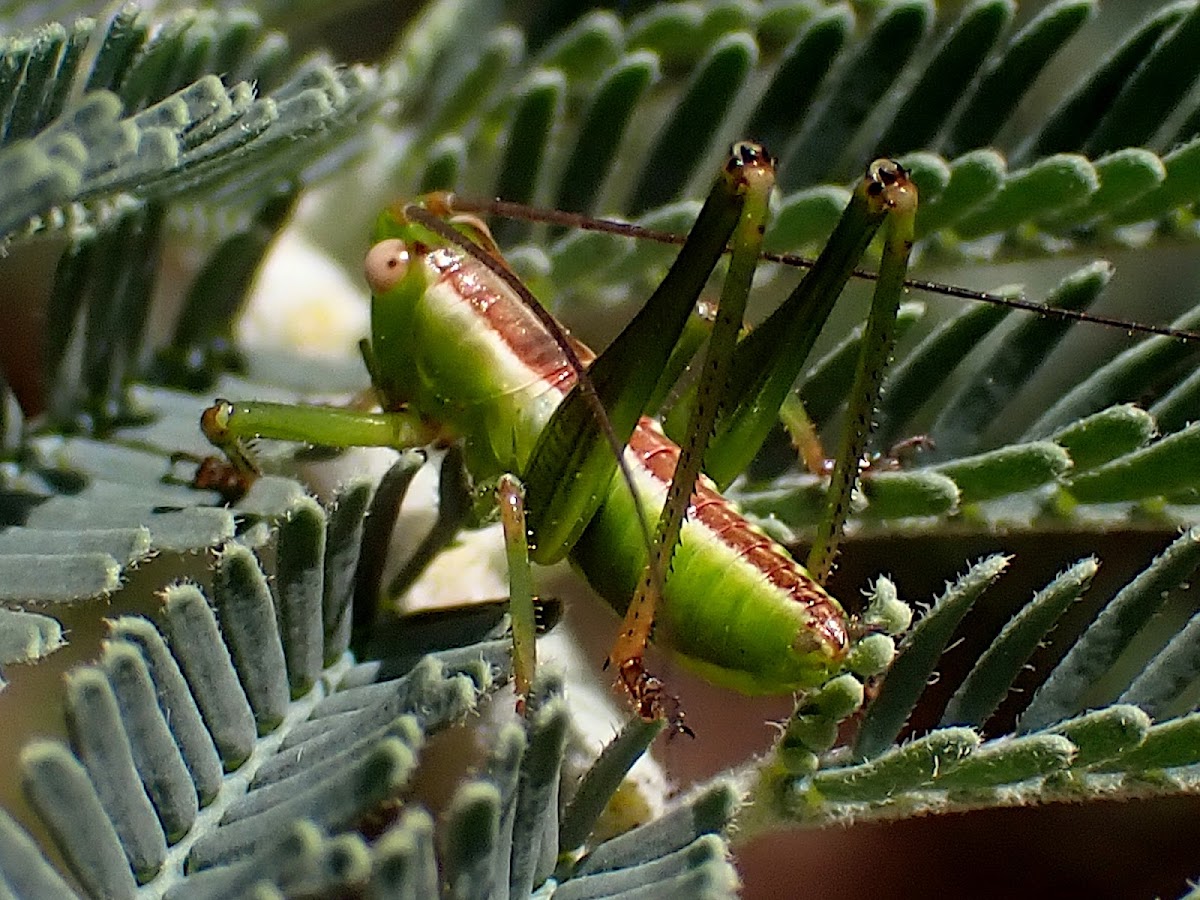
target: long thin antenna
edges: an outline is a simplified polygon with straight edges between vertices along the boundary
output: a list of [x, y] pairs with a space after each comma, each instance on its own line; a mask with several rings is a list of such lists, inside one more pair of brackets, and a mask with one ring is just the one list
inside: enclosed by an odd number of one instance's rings
[[[569, 228], [648, 240], [663, 244], [682, 245], [686, 236], [635, 224], [548, 209], [497, 199], [486, 201], [466, 200], [455, 195], [449, 202], [454, 210], [519, 219]], [[909, 278], [904, 281], [905, 288], [1028, 311], [1047, 317], [1119, 328], [1127, 332], [1154, 335], [1190, 342], [1200, 342], [1200, 332], [1163, 325], [1140, 323], [1088, 312], [1051, 307], [1017, 296], [988, 293], [939, 282]], [[815, 261], [809, 258], [789, 253], [764, 252], [761, 258], [792, 267], [811, 268]], [[877, 272], [855, 268], [852, 275], [861, 279], [877, 281]]]

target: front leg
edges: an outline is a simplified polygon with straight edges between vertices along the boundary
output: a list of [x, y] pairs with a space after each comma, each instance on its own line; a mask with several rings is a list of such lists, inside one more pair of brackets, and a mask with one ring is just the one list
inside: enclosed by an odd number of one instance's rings
[[261, 401], [231, 401], [219, 399], [202, 414], [201, 428], [206, 437], [224, 456], [226, 461], [206, 459], [198, 469], [193, 483], [196, 487], [219, 490], [231, 503], [245, 493], [261, 473], [248, 447], [248, 442], [259, 437], [339, 448], [360, 447], [389, 447], [399, 450], [428, 445], [443, 436], [440, 430], [411, 410], [371, 412], [347, 408], [298, 405]]

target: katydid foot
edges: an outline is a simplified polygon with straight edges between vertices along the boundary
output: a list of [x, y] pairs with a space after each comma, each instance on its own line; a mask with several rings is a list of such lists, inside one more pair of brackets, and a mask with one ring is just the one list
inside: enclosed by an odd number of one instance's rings
[[[618, 668], [618, 681], [632, 701], [639, 716], [645, 721], [666, 718], [671, 736], [683, 734], [695, 739], [695, 732], [685, 723], [685, 715], [678, 697], [666, 693], [663, 682], [645, 669], [643, 657], [636, 657], [623, 660]], [[611, 660], [606, 660], [603, 668], [607, 669]]]
[[212, 445], [221, 451], [221, 455], [201, 457], [188, 453], [177, 453], [171, 457], [172, 464], [179, 462], [194, 462], [197, 466], [189, 485], [198, 490], [212, 490], [218, 492], [226, 503], [235, 503], [243, 497], [261, 473], [257, 465], [241, 442], [231, 436], [228, 427], [228, 422], [233, 410], [233, 404], [223, 399], [218, 399], [203, 411], [200, 424], [202, 432]]

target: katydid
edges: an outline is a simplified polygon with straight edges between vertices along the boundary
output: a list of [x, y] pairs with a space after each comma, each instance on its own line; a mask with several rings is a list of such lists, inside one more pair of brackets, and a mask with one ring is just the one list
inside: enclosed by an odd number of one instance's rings
[[[643, 414], [657, 379], [713, 267], [731, 243], [734, 251], [722, 304], [745, 302], [759, 249], [772, 163], [761, 147], [739, 143], [720, 174], [675, 264], [649, 302], [602, 357], [567, 338], [510, 273], [479, 219], [461, 214], [447, 219], [456, 232], [417, 206], [383, 212], [365, 266], [373, 296], [371, 336], [363, 352], [381, 412], [219, 400], [204, 414], [202, 429], [245, 480], [256, 473], [243, 441], [258, 436], [336, 446], [413, 447], [437, 441], [463, 440], [468, 468], [478, 482], [504, 479], [506, 508], [517, 495], [510, 476], [518, 476], [527, 491], [529, 551], [535, 563], [569, 559], [626, 620], [611, 661], [643, 716], [661, 714], [660, 689], [641, 664], [649, 635], [711, 681], [749, 693], [783, 693], [821, 684], [843, 667], [859, 628], [821, 585], [832, 564], [890, 345], [889, 325], [903, 287], [917, 197], [902, 167], [886, 159], [871, 164], [814, 269], [774, 315], [733, 348], [742, 313], [726, 305], [695, 396], [693, 438], [683, 453]], [[715, 490], [743, 469], [767, 434], [821, 326], [862, 254], [884, 220], [891, 220], [851, 411], [813, 556], [816, 578], [739, 515]], [[651, 517], [665, 506], [651, 542]]]

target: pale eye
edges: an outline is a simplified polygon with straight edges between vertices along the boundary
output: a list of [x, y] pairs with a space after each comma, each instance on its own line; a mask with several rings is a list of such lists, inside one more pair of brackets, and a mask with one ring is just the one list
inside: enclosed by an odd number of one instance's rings
[[409, 251], [404, 241], [396, 238], [392, 238], [378, 242], [368, 252], [364, 265], [366, 279], [373, 293], [377, 295], [387, 292], [403, 277], [407, 270], [409, 262]]

